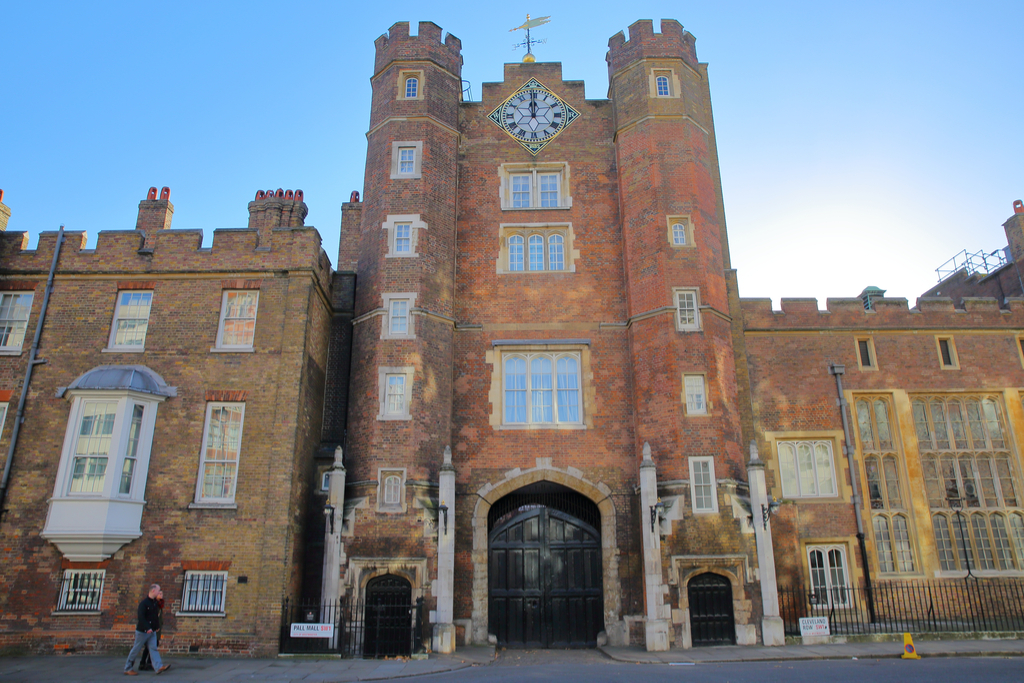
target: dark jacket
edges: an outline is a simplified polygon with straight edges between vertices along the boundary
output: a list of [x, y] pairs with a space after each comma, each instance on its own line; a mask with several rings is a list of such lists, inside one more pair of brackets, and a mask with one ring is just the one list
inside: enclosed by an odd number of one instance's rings
[[144, 633], [150, 630], [156, 631], [160, 628], [159, 619], [159, 610], [157, 600], [147, 597], [140, 602], [138, 608], [138, 618], [136, 630]]

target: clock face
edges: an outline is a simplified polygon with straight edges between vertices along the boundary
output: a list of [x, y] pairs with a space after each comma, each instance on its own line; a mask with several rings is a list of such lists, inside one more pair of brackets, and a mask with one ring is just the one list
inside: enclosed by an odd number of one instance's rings
[[491, 112], [489, 118], [530, 152], [535, 155], [575, 119], [579, 116], [578, 112], [534, 79], [531, 79]]

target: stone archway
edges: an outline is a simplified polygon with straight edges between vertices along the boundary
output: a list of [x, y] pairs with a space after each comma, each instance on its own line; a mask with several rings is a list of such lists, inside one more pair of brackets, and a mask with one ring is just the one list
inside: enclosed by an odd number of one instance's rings
[[472, 638], [474, 642], [487, 642], [489, 618], [489, 576], [488, 517], [492, 505], [505, 496], [523, 487], [539, 482], [549, 482], [562, 485], [583, 495], [596, 505], [600, 513], [600, 529], [602, 553], [603, 615], [608, 642], [614, 645], [628, 644], [628, 631], [622, 619], [620, 582], [618, 575], [618, 546], [616, 536], [616, 511], [610, 495], [611, 489], [602, 482], [594, 483], [584, 478], [582, 472], [574, 468], [561, 469], [552, 467], [549, 459], [538, 459], [538, 466], [527, 470], [515, 469], [508, 472], [502, 480], [487, 484], [476, 492], [477, 498], [472, 520], [473, 533]]

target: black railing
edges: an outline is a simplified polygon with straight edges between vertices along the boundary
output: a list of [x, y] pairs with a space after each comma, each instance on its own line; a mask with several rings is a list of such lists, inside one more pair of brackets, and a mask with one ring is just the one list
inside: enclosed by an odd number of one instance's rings
[[[406, 656], [423, 651], [423, 599], [419, 598], [412, 602], [391, 603], [383, 605], [376, 601], [367, 602], [346, 597], [337, 601], [322, 603], [318, 601], [285, 601], [282, 608], [280, 652], [292, 654], [336, 654], [344, 657], [371, 658], [394, 656]], [[306, 635], [292, 635], [292, 624], [331, 624], [334, 630], [330, 637], [310, 637]], [[300, 627], [296, 632], [311, 631]]]
[[[780, 609], [787, 635], [800, 635], [800, 617], [828, 617], [831, 634], [836, 635], [913, 632], [918, 633], [941, 632], [991, 632], [1024, 631], [1024, 580], [1006, 578], [972, 579], [963, 580], [881, 581], [873, 584], [869, 592], [864, 587], [833, 587], [827, 588], [779, 587]], [[869, 597], [874, 606], [874, 619], [868, 609]]]
[[61, 582], [57, 600], [57, 611], [64, 612], [92, 612], [100, 610], [105, 575], [104, 571], [77, 571], [66, 573]]

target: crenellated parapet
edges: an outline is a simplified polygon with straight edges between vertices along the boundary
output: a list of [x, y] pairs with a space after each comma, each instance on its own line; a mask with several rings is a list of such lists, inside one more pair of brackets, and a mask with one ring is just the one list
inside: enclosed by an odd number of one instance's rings
[[678, 21], [670, 19], [661, 19], [661, 33], [654, 32], [652, 20], [639, 20], [629, 26], [629, 37], [627, 41], [621, 31], [609, 38], [609, 50], [606, 56], [610, 75], [641, 59], [660, 58], [681, 58], [696, 69], [698, 63], [696, 53], [694, 36], [684, 29]]
[[374, 73], [378, 74], [394, 61], [424, 60], [433, 61], [442, 68], [456, 75], [460, 74], [463, 61], [461, 53], [461, 40], [449, 33], [442, 39], [442, 29], [432, 22], [418, 22], [418, 35], [410, 37], [409, 22], [396, 22], [389, 30], [387, 34], [381, 35], [375, 42], [376, 53]]
[[883, 298], [872, 301], [873, 310], [866, 310], [859, 298], [827, 298], [826, 310], [819, 310], [817, 300], [813, 298], [785, 298], [781, 300], [781, 310], [773, 310], [771, 299], [740, 299], [744, 331], [777, 331], [824, 330], [847, 331], [854, 330], [963, 329], [967, 328], [1004, 329], [1024, 328], [1024, 298], [1009, 298], [1003, 308], [995, 298], [963, 298], [963, 308], [955, 307], [952, 299], [945, 297], [920, 297], [915, 308], [910, 308], [906, 298]]
[[[87, 250], [87, 234], [80, 231], [66, 231], [58, 266], [58, 275], [83, 274], [156, 274], [161, 272], [198, 274], [231, 272], [312, 270], [325, 289], [329, 287], [330, 261], [321, 247], [320, 234], [313, 228], [279, 228], [273, 230], [272, 247], [258, 250], [259, 230], [244, 229], [218, 229], [213, 232], [212, 246], [203, 248], [203, 230], [161, 230], [151, 237], [152, 247], [147, 249], [147, 234], [136, 230], [100, 231], [95, 248]], [[46, 274], [50, 265], [59, 234], [54, 231], [41, 232], [36, 249], [28, 249], [29, 233], [12, 231], [0, 233], [0, 264], [5, 275]]]

